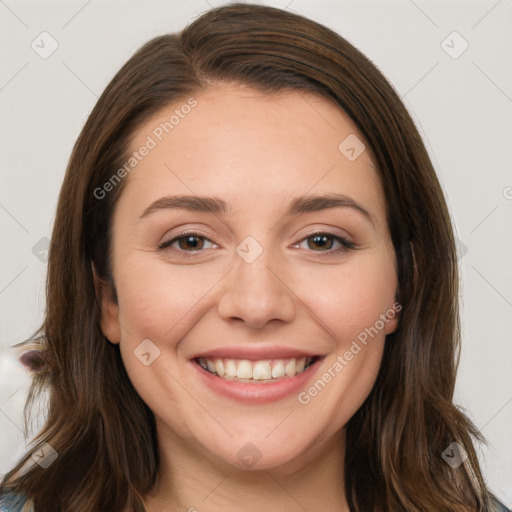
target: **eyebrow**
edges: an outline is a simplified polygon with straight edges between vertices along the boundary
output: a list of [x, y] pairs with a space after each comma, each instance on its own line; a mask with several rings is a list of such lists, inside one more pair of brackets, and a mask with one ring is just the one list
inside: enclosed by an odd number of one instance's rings
[[289, 215], [293, 215], [302, 213], [319, 211], [332, 208], [350, 208], [361, 214], [374, 225], [374, 219], [370, 212], [358, 203], [348, 196], [340, 194], [333, 194], [321, 195], [307, 195], [299, 197], [293, 200], [286, 214]]
[[[187, 195], [181, 195], [179, 196], [173, 196], [163, 197], [157, 200], [147, 207], [139, 218], [142, 219], [159, 210], [174, 209], [183, 209], [191, 211], [218, 214], [227, 214], [231, 209], [228, 203], [218, 197]], [[314, 212], [334, 208], [350, 208], [361, 214], [375, 226], [374, 219], [370, 212], [348, 196], [335, 193], [323, 195], [305, 195], [294, 199], [289, 206], [285, 216], [295, 215], [303, 213]]]
[[227, 213], [230, 209], [228, 204], [221, 199], [214, 197], [187, 195], [183, 195], [181, 196], [174, 196], [162, 197], [154, 202], [146, 208], [140, 217], [141, 219], [157, 211], [165, 209], [183, 209], [191, 211], [212, 213], [217, 214]]

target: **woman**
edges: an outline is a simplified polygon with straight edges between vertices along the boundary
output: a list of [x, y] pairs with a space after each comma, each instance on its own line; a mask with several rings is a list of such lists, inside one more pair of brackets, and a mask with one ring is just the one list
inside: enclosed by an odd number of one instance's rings
[[417, 130], [396, 93], [371, 62], [340, 36], [310, 20], [275, 8], [238, 4], [210, 10], [179, 34], [158, 37], [141, 48], [116, 75], [99, 100], [76, 143], [61, 191], [49, 255], [46, 316], [38, 342], [46, 363], [34, 380], [34, 392], [48, 386], [50, 393], [48, 420], [27, 456], [4, 478], [6, 510], [34, 506], [35, 511], [230, 511], [234, 510], [411, 511], [506, 511], [485, 485], [471, 437], [483, 442], [483, 436], [453, 403], [459, 336], [457, 263], [450, 220], [439, 183]]

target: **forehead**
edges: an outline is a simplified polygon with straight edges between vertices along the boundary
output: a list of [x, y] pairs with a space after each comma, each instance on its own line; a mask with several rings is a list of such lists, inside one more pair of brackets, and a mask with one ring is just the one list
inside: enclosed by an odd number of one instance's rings
[[275, 204], [284, 198], [306, 194], [336, 192], [351, 195], [375, 204], [377, 209], [384, 210], [384, 199], [370, 149], [357, 128], [343, 110], [330, 101], [310, 92], [294, 90], [287, 90], [274, 94], [266, 94], [249, 87], [235, 84], [221, 84], [193, 95], [164, 108], [137, 130], [131, 143], [130, 153], [148, 145], [152, 147], [128, 176], [128, 183], [123, 195], [137, 195], [131, 200], [147, 202], [163, 195], [188, 193], [216, 195], [235, 205], [254, 204], [256, 198]]

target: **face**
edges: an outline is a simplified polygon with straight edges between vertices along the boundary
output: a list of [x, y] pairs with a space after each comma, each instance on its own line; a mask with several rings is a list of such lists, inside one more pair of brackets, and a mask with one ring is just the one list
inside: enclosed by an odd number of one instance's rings
[[[247, 87], [223, 84], [194, 95], [193, 108], [183, 108], [186, 100], [164, 110], [140, 128], [132, 142], [132, 152], [150, 146], [128, 177], [113, 216], [113, 274], [118, 302], [104, 288], [102, 330], [111, 343], [118, 343], [130, 381], [155, 415], [160, 436], [167, 436], [207, 458], [241, 468], [270, 468], [307, 459], [336, 437], [370, 393], [379, 369], [386, 335], [396, 330], [397, 314], [393, 308], [397, 286], [394, 251], [386, 223], [385, 200], [368, 146], [363, 150], [363, 137], [341, 109], [317, 95], [292, 91], [268, 96]], [[177, 109], [180, 115], [166, 125]]]

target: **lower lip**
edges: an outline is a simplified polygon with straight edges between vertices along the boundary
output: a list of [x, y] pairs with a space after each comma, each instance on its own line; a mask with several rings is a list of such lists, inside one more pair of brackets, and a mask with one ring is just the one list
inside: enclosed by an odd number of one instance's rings
[[323, 360], [323, 357], [295, 377], [284, 377], [276, 381], [265, 383], [246, 383], [238, 381], [225, 379], [209, 372], [193, 361], [191, 362], [199, 376], [208, 387], [218, 394], [247, 403], [266, 403], [282, 399], [293, 394], [297, 394], [305, 385], [317, 372]]

